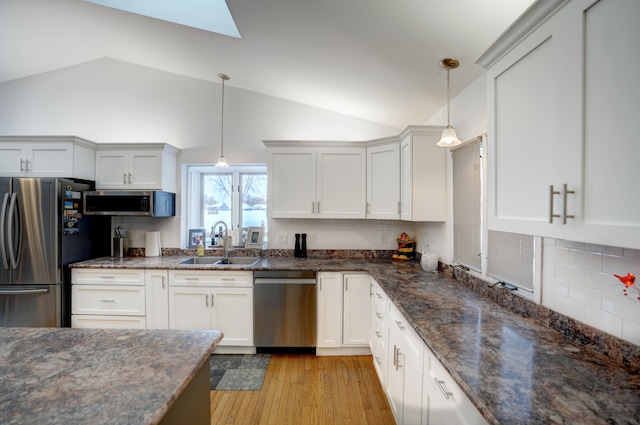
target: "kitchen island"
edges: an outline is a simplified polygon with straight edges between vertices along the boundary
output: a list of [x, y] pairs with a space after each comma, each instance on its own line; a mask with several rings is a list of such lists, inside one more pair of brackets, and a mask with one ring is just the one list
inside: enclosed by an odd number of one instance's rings
[[83, 424], [139, 424], [210, 423], [209, 404], [209, 356], [222, 338], [222, 334], [217, 331], [100, 330], [60, 328], [0, 328], [0, 422], [5, 425], [54, 424], [74, 425]]
[[[417, 262], [393, 262], [389, 259], [266, 257], [252, 266], [225, 265], [221, 266], [177, 264], [186, 256], [167, 256], [158, 258], [104, 258], [77, 264], [72, 267], [89, 268], [124, 269], [131, 268], [207, 270], [297, 270], [357, 272], [368, 271], [489, 424], [640, 424], [640, 377], [637, 362], [639, 347], [628, 344], [619, 356], [606, 356], [576, 342], [572, 335], [561, 333], [546, 324], [560, 316], [548, 310], [544, 313], [535, 312], [537, 306], [531, 305], [531, 312], [520, 314], [496, 302], [462, 282], [444, 275], [423, 272]], [[510, 291], [497, 287], [491, 290], [508, 295]]]

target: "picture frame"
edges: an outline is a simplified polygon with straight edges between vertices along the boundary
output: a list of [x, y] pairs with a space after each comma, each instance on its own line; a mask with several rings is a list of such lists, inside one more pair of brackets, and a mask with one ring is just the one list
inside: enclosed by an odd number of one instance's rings
[[249, 248], [260, 249], [262, 248], [264, 233], [264, 228], [260, 227], [249, 227], [247, 233], [245, 244], [245, 248]]
[[189, 229], [188, 248], [193, 249], [197, 249], [198, 244], [202, 241], [203, 247], [205, 244], [205, 230], [203, 229]]

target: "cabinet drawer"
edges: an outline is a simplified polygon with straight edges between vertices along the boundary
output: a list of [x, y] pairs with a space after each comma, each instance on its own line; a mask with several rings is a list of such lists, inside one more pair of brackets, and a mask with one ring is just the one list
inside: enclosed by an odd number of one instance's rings
[[440, 399], [443, 408], [448, 411], [458, 419], [460, 424], [469, 425], [486, 425], [487, 422], [470, 400], [463, 392], [445, 368], [435, 356], [430, 349], [424, 346], [424, 366], [425, 384], [431, 387], [431, 393]]
[[73, 328], [93, 328], [116, 329], [146, 329], [146, 324], [145, 317], [137, 316], [117, 316], [95, 315], [73, 315], [71, 320]]
[[169, 270], [169, 282], [170, 286], [211, 287], [253, 287], [253, 272], [249, 271], [201, 271], [179, 270]]
[[423, 354], [423, 349], [424, 343], [420, 337], [394, 304], [390, 302], [389, 305], [389, 319], [388, 326], [394, 328], [403, 336], [406, 341], [406, 346], [414, 357], [422, 362]]
[[143, 269], [72, 269], [72, 284], [88, 284], [105, 285], [113, 283], [119, 285], [145, 285], [145, 273]]
[[130, 286], [106, 285], [72, 285], [72, 314], [91, 314], [145, 316], [145, 288], [142, 286], [138, 287]]

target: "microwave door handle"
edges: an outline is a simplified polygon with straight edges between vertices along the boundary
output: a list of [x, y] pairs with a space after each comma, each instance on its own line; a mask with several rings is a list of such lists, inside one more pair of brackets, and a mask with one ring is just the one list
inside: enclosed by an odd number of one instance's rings
[[5, 193], [3, 198], [2, 205], [0, 213], [0, 255], [2, 258], [4, 269], [9, 269], [9, 264], [7, 259], [5, 231], [7, 226], [6, 217], [7, 206], [9, 195], [9, 193]]
[[[17, 269], [19, 260], [19, 254], [21, 247], [22, 233], [21, 222], [18, 216], [17, 195], [15, 193], [11, 195], [11, 200], [9, 206], [9, 210], [7, 226], [7, 238], [6, 238], [9, 257], [11, 264], [11, 268]], [[14, 222], [17, 222], [18, 227], [17, 231], [18, 240], [16, 248], [13, 245], [13, 232]]]

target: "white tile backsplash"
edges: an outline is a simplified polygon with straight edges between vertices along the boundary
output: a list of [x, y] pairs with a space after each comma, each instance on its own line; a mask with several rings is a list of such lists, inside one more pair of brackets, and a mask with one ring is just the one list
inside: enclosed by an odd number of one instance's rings
[[[632, 288], [628, 290], [629, 296], [624, 296], [623, 292], [624, 286], [612, 274], [625, 275], [630, 272], [640, 278], [640, 250], [627, 249], [545, 238], [543, 243], [542, 304], [549, 308], [635, 344], [640, 345], [640, 302], [636, 299], [640, 294]], [[640, 280], [635, 285], [640, 288]]]

